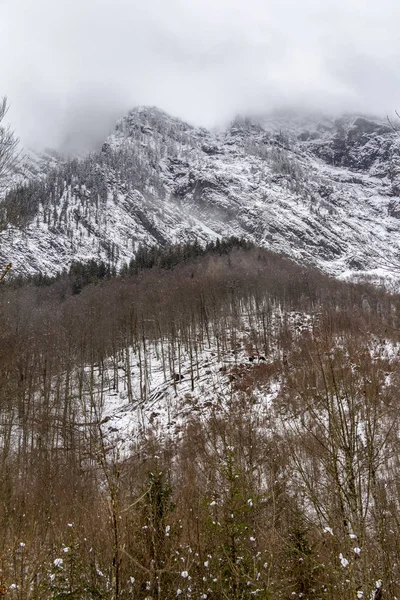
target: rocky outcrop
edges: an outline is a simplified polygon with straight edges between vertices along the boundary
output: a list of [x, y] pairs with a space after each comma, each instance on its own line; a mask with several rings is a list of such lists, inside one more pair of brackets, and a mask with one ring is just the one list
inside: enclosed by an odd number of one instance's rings
[[384, 121], [358, 116], [345, 116], [339, 119], [287, 116], [238, 119], [224, 131], [214, 132], [194, 127], [151, 107], [139, 107], [121, 119], [98, 153], [71, 161], [56, 159], [36, 160], [25, 178], [41, 184], [26, 183], [22, 189], [0, 205], [0, 262], [14, 262], [16, 273], [41, 272], [53, 273], [67, 267], [74, 260], [103, 259], [119, 267], [133, 256], [139, 245], [164, 244], [196, 239], [201, 242], [227, 235], [245, 236], [256, 243], [317, 266], [334, 275], [359, 270], [371, 270], [389, 263], [393, 266], [400, 253], [400, 138]]

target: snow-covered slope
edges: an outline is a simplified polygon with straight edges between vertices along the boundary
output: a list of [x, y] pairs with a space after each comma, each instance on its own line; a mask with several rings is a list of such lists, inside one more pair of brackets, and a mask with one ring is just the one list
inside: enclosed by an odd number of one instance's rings
[[138, 107], [118, 122], [115, 130], [97, 154], [53, 166], [42, 178], [37, 168], [32, 182], [7, 199], [3, 205], [0, 238], [0, 263], [13, 261], [16, 273], [57, 272], [75, 260], [102, 259], [120, 266], [131, 258], [140, 244], [164, 244], [196, 239], [203, 241], [226, 235], [243, 236], [273, 250], [314, 265], [333, 275], [346, 276], [365, 271], [378, 275], [395, 274], [400, 270], [400, 138], [384, 121], [351, 115], [335, 120], [329, 118], [278, 114], [249, 119], [236, 119], [227, 130], [215, 132], [193, 127], [155, 108]]

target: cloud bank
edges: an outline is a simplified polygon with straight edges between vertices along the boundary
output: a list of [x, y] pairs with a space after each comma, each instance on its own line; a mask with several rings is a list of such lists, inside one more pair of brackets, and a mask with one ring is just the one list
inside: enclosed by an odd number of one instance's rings
[[325, 111], [354, 111], [391, 115], [400, 105], [400, 4], [395, 0], [324, 0], [87, 0], [2, 0], [0, 4], [0, 68], [1, 94], [7, 94], [11, 104], [9, 117], [25, 145], [50, 146], [73, 151], [100, 143], [119, 116], [137, 104], [152, 104], [195, 124], [210, 126], [222, 124], [238, 113], [267, 112], [271, 109], [290, 106]]

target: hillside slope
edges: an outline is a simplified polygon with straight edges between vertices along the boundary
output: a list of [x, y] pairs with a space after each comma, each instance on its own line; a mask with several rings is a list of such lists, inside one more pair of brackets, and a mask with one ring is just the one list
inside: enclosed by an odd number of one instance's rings
[[100, 151], [85, 158], [60, 162], [41, 176], [37, 160], [30, 182], [9, 193], [1, 205], [0, 262], [14, 262], [16, 273], [56, 273], [76, 260], [101, 259], [119, 266], [130, 259], [140, 245], [165, 244], [197, 239], [202, 242], [224, 235], [243, 236], [265, 247], [319, 267], [325, 272], [338, 276], [364, 271], [385, 275], [396, 274], [400, 268], [400, 139], [388, 125], [378, 120], [348, 115], [338, 120], [281, 115], [250, 119], [236, 119], [225, 131], [215, 132], [193, 127], [155, 108], [138, 107], [121, 120]]
[[150, 268], [135, 276], [116, 277], [84, 288], [79, 294], [68, 293], [58, 280], [47, 286], [7, 284], [0, 295], [0, 450], [0, 517], [3, 523], [1, 585], [11, 599], [44, 600], [60, 597], [119, 599], [198, 600], [338, 599], [400, 597], [399, 477], [400, 297], [373, 286], [345, 283], [258, 248], [235, 249], [228, 254], [211, 253], [168, 269]]

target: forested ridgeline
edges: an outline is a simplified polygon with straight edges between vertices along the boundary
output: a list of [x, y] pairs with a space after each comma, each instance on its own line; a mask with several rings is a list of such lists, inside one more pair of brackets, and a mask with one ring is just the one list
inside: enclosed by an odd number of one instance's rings
[[[148, 267], [127, 269], [123, 277], [110, 273], [80, 287], [79, 293], [66, 292], [62, 279], [42, 285], [3, 286], [0, 290], [0, 423], [1, 429], [0, 486], [0, 596], [21, 599], [131, 599], [208, 598], [213, 599], [282, 598], [395, 597], [400, 593], [399, 474], [399, 384], [397, 346], [400, 340], [400, 298], [373, 287], [341, 283], [261, 249], [236, 247], [230, 251], [201, 253], [166, 267], [155, 260]], [[130, 373], [138, 369], [144, 381], [139, 403], [148, 401], [145, 381], [150, 347], [156, 346], [165, 364], [164, 375], [178, 395], [175, 379], [182, 353], [189, 354], [195, 381], [198, 357], [207, 348], [223, 361], [224, 352], [262, 358], [250, 371], [242, 362], [231, 368], [231, 380], [217, 407], [203, 413], [196, 411], [181, 424], [180, 436], [160, 435], [149, 427], [133, 438], [129, 453], [123, 452], [103, 428], [103, 411], [107, 391], [129, 390]], [[264, 391], [272, 380], [277, 391], [272, 402], [265, 402]], [[295, 325], [292, 314], [307, 316], [307, 327]]]
[[48, 286], [58, 282], [57, 288], [61, 297], [73, 294], [78, 294], [85, 286], [118, 276], [123, 277], [130, 275], [136, 275], [141, 272], [154, 267], [165, 269], [171, 269], [180, 264], [208, 255], [220, 255], [227, 254], [233, 250], [238, 249], [247, 250], [255, 246], [246, 239], [232, 236], [225, 238], [218, 238], [202, 245], [197, 241], [178, 244], [169, 244], [161, 246], [139, 246], [134, 256], [129, 262], [124, 264], [118, 272], [113, 263], [92, 259], [86, 262], [73, 261], [68, 269], [63, 269], [54, 275], [39, 273], [29, 276], [15, 275], [5, 281], [10, 287], [20, 287], [29, 284], [36, 286]]

